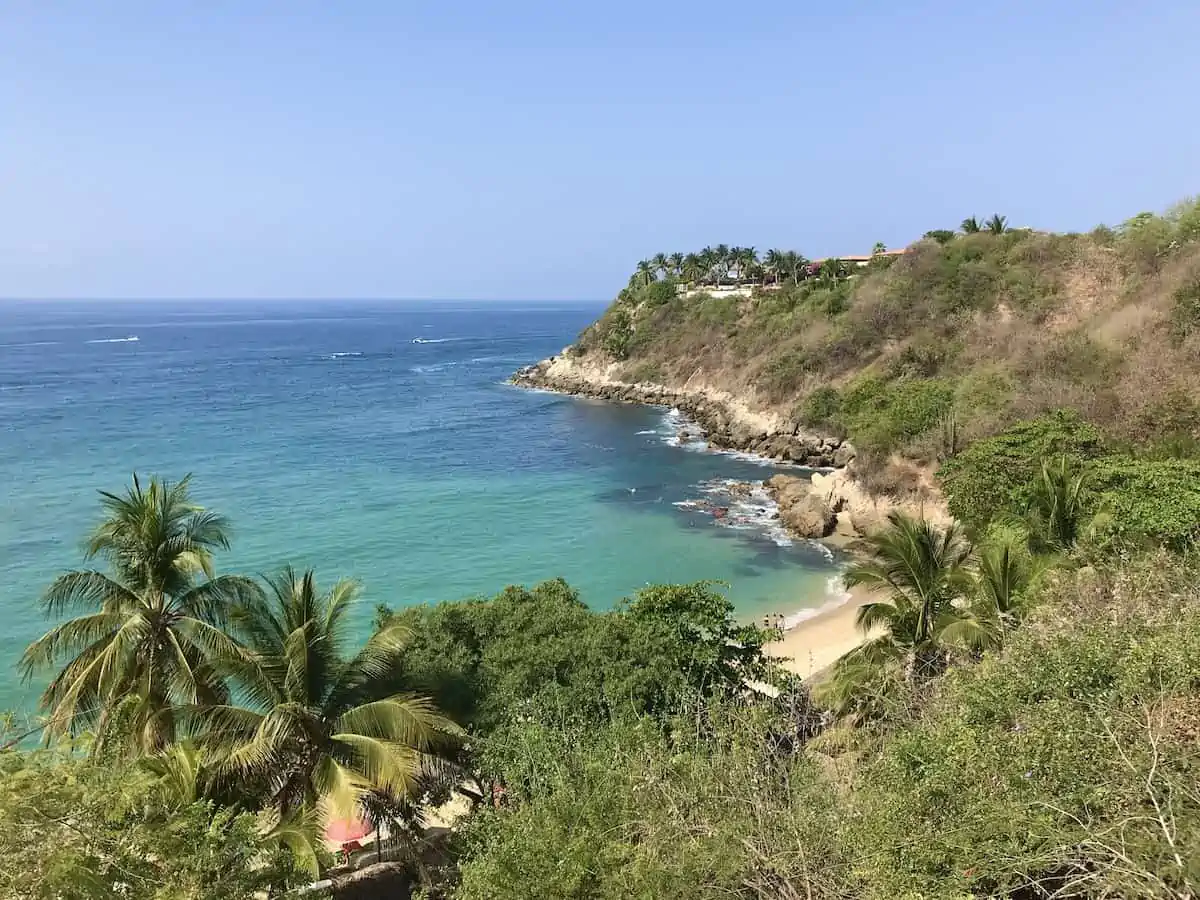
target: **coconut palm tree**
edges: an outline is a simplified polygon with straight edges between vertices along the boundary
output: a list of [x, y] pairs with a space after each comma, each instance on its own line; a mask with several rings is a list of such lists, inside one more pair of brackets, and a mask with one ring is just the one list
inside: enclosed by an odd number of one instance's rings
[[718, 244], [713, 250], [715, 270], [715, 281], [717, 286], [720, 287], [722, 283], [728, 276], [732, 262], [730, 249], [728, 245], [722, 244]]
[[997, 235], [1003, 234], [1008, 230], [1005, 217], [995, 213], [985, 224], [986, 229], [992, 234]]
[[739, 281], [752, 280], [759, 264], [757, 250], [753, 247], [738, 248], [736, 259], [739, 273]]
[[681, 267], [681, 276], [686, 285], [690, 287], [694, 284], [700, 281], [706, 269], [699, 255], [693, 253], [689, 253], [684, 257]]
[[660, 272], [664, 278], [670, 274], [670, 262], [666, 254], [659, 252], [652, 258], [651, 263], [657, 276]]
[[962, 221], [960, 227], [964, 234], [973, 234], [978, 233], [982, 230], [980, 224], [975, 216], [970, 216]]
[[43, 612], [54, 618], [74, 613], [28, 647], [19, 663], [25, 678], [57, 668], [40, 701], [48, 714], [47, 737], [96, 730], [95, 750], [117, 741], [131, 751], [154, 752], [173, 740], [175, 706], [223, 702], [227, 695], [225, 684], [213, 667], [215, 657], [237, 657], [241, 651], [224, 630], [231, 608], [258, 595], [259, 589], [253, 581], [237, 576], [213, 577], [213, 552], [229, 547], [227, 520], [191, 502], [188, 476], [176, 483], [154, 478], [145, 486], [136, 474], [125, 495], [100, 492], [106, 515], [86, 543], [86, 559], [104, 558], [110, 564], [108, 573], [92, 569], [68, 572], [55, 580], [42, 597]]
[[220, 762], [221, 769], [267, 785], [267, 803], [286, 816], [298, 810], [317, 809], [326, 820], [351, 815], [367, 792], [377, 789], [399, 797], [411, 796], [431, 754], [455, 743], [458, 730], [423, 697], [389, 691], [388, 681], [406, 632], [395, 624], [377, 630], [355, 654], [347, 656], [349, 612], [359, 596], [356, 583], [340, 580], [327, 593], [320, 593], [311, 570], [301, 575], [289, 568], [267, 581], [266, 593], [235, 611], [230, 624], [250, 654], [229, 658], [222, 663], [244, 703], [197, 706], [187, 711], [190, 728]]
[[946, 661], [945, 629], [963, 620], [964, 612], [955, 604], [969, 596], [972, 584], [969, 566], [974, 550], [956, 523], [942, 530], [928, 522], [894, 512], [889, 515], [889, 527], [869, 539], [873, 552], [873, 559], [850, 567], [843, 576], [847, 587], [864, 586], [886, 598], [862, 605], [857, 614], [856, 623], [866, 634], [879, 629], [883, 632], [852, 653], [857, 659], [868, 663], [902, 659], [907, 679], [914, 681], [938, 672]]
[[647, 285], [655, 280], [655, 267], [653, 261], [644, 259], [638, 262], [633, 280], [640, 286]]
[[683, 273], [684, 259], [684, 254], [677, 252], [671, 254], [669, 258], [670, 274], [676, 277], [682, 277]]
[[764, 272], [773, 282], [778, 283], [785, 268], [785, 255], [784, 251], [777, 249], [769, 249], [764, 257], [763, 266]]
[[1084, 503], [1085, 480], [1082, 474], [1076, 474], [1064, 454], [1055, 464], [1044, 460], [1039, 478], [1035, 483], [1027, 514], [1034, 548], [1040, 552], [1065, 552], [1074, 547], [1082, 527], [1085, 514]]

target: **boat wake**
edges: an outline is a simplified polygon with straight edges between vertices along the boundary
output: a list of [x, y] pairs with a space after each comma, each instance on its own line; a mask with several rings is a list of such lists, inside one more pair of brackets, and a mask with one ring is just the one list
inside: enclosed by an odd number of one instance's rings
[[139, 342], [139, 337], [135, 335], [119, 338], [97, 339], [89, 340], [85, 343], [92, 344], [123, 343], [128, 342]]
[[435, 344], [462, 340], [462, 338], [448, 337], [446, 338], [412, 338], [412, 344]]
[[323, 359], [330, 360], [349, 358], [359, 358], [364, 356], [363, 352], [355, 351], [349, 352], [338, 352], [329, 354], [322, 357]]

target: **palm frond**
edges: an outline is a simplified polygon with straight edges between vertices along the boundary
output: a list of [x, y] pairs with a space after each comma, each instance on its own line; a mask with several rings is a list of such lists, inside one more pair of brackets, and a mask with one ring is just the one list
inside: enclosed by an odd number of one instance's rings
[[102, 609], [130, 607], [138, 605], [138, 597], [126, 587], [108, 576], [96, 571], [72, 571], [58, 577], [44, 593], [41, 601], [45, 614], [50, 617], [58, 617], [71, 610], [90, 611]]
[[364, 783], [375, 789], [404, 797], [412, 795], [421, 769], [421, 754], [411, 746], [354, 733], [341, 733], [333, 735], [333, 740], [342, 746], [335, 751], [355, 772], [361, 775]]
[[462, 732], [454, 723], [438, 712], [432, 701], [427, 698], [408, 694], [397, 694], [385, 699], [366, 703], [345, 711], [335, 720], [334, 729], [337, 733], [352, 733], [405, 744], [422, 750], [449, 742]]

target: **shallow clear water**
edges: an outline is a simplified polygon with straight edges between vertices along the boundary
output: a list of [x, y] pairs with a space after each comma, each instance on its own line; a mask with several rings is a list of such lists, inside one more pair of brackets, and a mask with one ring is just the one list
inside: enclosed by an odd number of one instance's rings
[[42, 588], [62, 569], [81, 565], [81, 540], [98, 516], [96, 489], [121, 490], [133, 470], [176, 478], [191, 471], [195, 499], [232, 517], [235, 548], [218, 560], [219, 569], [262, 572], [287, 563], [316, 569], [321, 581], [355, 575], [366, 587], [359, 627], [366, 629], [375, 602], [400, 605], [494, 593], [506, 585], [563, 576], [596, 608], [606, 608], [647, 582], [724, 579], [741, 614], [786, 613], [824, 603], [834, 564], [819, 546], [802, 542], [784, 546], [746, 509], [734, 509], [724, 523], [676, 504], [699, 497], [721, 479], [763, 479], [773, 470], [754, 462], [667, 443], [676, 430], [667, 411], [518, 390], [501, 383], [517, 367], [560, 351], [600, 310], [595, 307], [347, 303], [0, 303], [0, 709], [27, 708], [33, 689], [19, 684], [14, 665], [24, 646], [46, 628], [35, 603]]

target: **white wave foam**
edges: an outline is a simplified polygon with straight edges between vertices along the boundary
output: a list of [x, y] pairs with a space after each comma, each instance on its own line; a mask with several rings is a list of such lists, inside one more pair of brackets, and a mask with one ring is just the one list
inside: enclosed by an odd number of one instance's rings
[[440, 372], [460, 365], [462, 361], [448, 361], [439, 364], [421, 365], [410, 367], [409, 371], [415, 374], [427, 374]]
[[436, 344], [461, 340], [462, 338], [448, 337], [446, 338], [435, 338], [431, 339], [427, 338], [416, 338], [412, 339], [412, 343], [417, 344]]
[[804, 622], [837, 609], [844, 605], [852, 599], [851, 593], [843, 588], [841, 572], [827, 579], [826, 588], [826, 594], [829, 599], [819, 606], [800, 610], [784, 617], [782, 626], [785, 631], [795, 628]]
[[97, 339], [89, 340], [85, 343], [92, 344], [121, 343], [128, 342], [139, 342], [139, 337], [135, 335], [131, 335], [123, 338]]
[[358, 358], [364, 356], [363, 352], [353, 351], [349, 352], [337, 352], [326, 355], [322, 358], [329, 360], [333, 360], [347, 358]]
[[[732, 486], [743, 483], [732, 479], [715, 479], [700, 484], [696, 487], [701, 493], [720, 498], [720, 502], [713, 505], [722, 506], [728, 511], [715, 521], [719, 526], [737, 530], [754, 531], [762, 534], [781, 547], [794, 546], [794, 540], [778, 520], [778, 505], [762, 485], [753, 485], [747, 493], [733, 494]], [[703, 506], [693, 501], [686, 501], [673, 505], [694, 509]]]
[[636, 435], [656, 435], [658, 434], [657, 430], [651, 429], [649, 430], [641, 430], [636, 432]]

